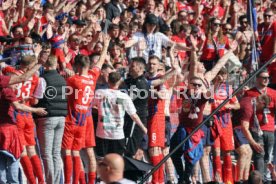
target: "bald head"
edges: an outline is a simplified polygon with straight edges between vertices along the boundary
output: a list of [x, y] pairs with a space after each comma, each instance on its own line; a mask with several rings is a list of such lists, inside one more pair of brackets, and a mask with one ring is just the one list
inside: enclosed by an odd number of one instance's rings
[[113, 170], [119, 172], [123, 172], [124, 170], [124, 161], [122, 157], [123, 156], [118, 155], [120, 154], [110, 153], [112, 154], [107, 154], [104, 158], [104, 159]]
[[101, 179], [106, 183], [112, 183], [110, 182], [118, 181], [123, 178], [124, 166], [124, 162], [123, 158], [119, 154], [113, 153], [109, 154], [107, 154], [102, 161], [98, 163], [98, 171]]

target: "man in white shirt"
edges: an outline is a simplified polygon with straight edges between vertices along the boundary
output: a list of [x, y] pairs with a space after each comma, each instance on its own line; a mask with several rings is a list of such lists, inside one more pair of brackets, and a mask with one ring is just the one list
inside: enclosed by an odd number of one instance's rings
[[124, 152], [125, 142], [125, 137], [123, 128], [124, 126], [124, 120], [125, 112], [127, 112], [132, 119], [143, 131], [146, 135], [147, 130], [136, 113], [136, 109], [131, 99], [127, 94], [122, 92], [118, 89], [121, 83], [121, 75], [117, 72], [113, 72], [109, 74], [109, 79], [108, 81], [109, 85], [109, 89], [101, 89], [96, 91], [95, 95], [95, 99], [93, 103], [98, 109], [98, 124], [96, 132], [96, 145], [97, 143], [96, 151], [99, 156], [103, 156], [109, 153], [116, 153], [121, 154]]

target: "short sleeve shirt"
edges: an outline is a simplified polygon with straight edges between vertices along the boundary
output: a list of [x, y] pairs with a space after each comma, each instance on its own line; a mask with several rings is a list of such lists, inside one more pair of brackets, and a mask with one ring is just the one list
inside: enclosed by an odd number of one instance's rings
[[[276, 99], [276, 91], [270, 88], [267, 88], [266, 93], [271, 99], [271, 101], [268, 107], [271, 113], [267, 114], [268, 123], [263, 123], [263, 111], [258, 111], [256, 112], [258, 120], [259, 120], [260, 126], [263, 131], [268, 131], [273, 132], [274, 130], [275, 115]], [[256, 97], [260, 95], [259, 89], [258, 91], [257, 88], [253, 88], [251, 89], [246, 91], [244, 96], [252, 97]]]
[[245, 121], [250, 123], [252, 121], [254, 112], [253, 109], [252, 101], [252, 97], [243, 97], [240, 101], [240, 106], [241, 108], [233, 113], [233, 127], [235, 127], [240, 126], [242, 121]]
[[91, 103], [94, 96], [94, 91], [96, 86], [96, 82], [100, 74], [100, 69], [96, 67], [93, 68], [93, 69], [89, 71], [87, 76], [79, 75], [75, 75], [67, 79], [67, 85], [69, 89], [68, 94], [69, 92], [68, 99], [68, 114], [66, 118], [66, 122], [74, 125], [83, 126], [85, 125], [88, 111]]
[[123, 139], [124, 137], [124, 133], [123, 129], [124, 125], [124, 119], [125, 113], [126, 111], [129, 116], [136, 114], [136, 109], [131, 99], [127, 94], [122, 92], [118, 90], [108, 89], [101, 89], [96, 91], [95, 96], [93, 103], [93, 105], [97, 106], [98, 108], [98, 124], [96, 134], [96, 136], [105, 139]]
[[143, 51], [143, 57], [147, 62], [149, 56], [152, 55], [158, 56], [161, 60], [162, 56], [162, 46], [166, 47], [170, 46], [170, 40], [167, 36], [162, 33], [158, 32], [151, 34], [147, 35], [141, 32], [138, 32], [133, 35], [132, 39], [135, 40], [136, 44], [131, 48], [130, 55], [131, 58], [137, 57], [138, 43], [142, 41], [146, 43], [147, 44], [147, 48]]

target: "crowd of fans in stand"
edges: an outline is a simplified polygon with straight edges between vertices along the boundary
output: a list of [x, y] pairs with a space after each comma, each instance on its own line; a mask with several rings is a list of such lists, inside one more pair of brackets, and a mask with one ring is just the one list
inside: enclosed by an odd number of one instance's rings
[[[257, 26], [255, 30], [252, 19], [248, 17], [247, 1], [241, 0], [73, 0], [2, 0], [0, 10], [0, 69], [0, 183], [23, 183], [19, 174], [20, 168], [29, 184], [87, 183], [93, 184], [99, 180], [108, 184], [115, 183], [130, 183], [138, 180], [138, 173], [125, 172], [125, 180], [121, 174], [123, 166], [121, 157], [108, 153], [115, 153], [146, 161], [155, 166], [205, 119], [214, 110], [226, 99], [230, 100], [153, 174], [148, 183], [156, 184], [171, 183], [264, 183], [276, 182], [276, 144], [275, 140], [276, 84], [276, 62], [272, 61], [268, 67], [257, 75], [255, 81], [234, 96], [230, 94], [248, 78], [249, 74], [267, 62], [276, 52], [276, 1], [266, 0], [255, 0], [253, 4]], [[257, 50], [258, 60], [252, 59], [252, 48]]]

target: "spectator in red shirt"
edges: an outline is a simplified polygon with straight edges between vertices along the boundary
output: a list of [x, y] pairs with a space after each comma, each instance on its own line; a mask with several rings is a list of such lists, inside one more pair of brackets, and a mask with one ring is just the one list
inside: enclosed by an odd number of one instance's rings
[[[248, 140], [250, 141], [251, 137], [258, 143], [262, 144], [262, 148], [261, 150], [252, 145], [254, 153], [254, 164], [256, 169], [261, 172], [265, 177], [266, 169], [265, 165], [273, 160], [272, 159], [271, 155], [274, 143], [274, 126], [275, 120], [276, 98], [276, 94], [275, 96], [276, 91], [272, 89], [267, 87], [269, 80], [269, 74], [266, 69], [257, 75], [256, 79], [256, 83], [255, 87], [245, 92], [245, 96], [253, 97], [257, 97], [261, 95], [266, 94], [271, 100], [266, 106], [266, 110], [256, 111], [257, 122], [258, 120], [260, 128], [259, 132], [263, 132], [262, 136], [254, 130], [254, 125], [252, 121], [250, 124], [251, 135], [248, 135]], [[268, 178], [264, 178], [265, 181]]]
[[[265, 10], [264, 15], [264, 22], [258, 26], [259, 42], [260, 40], [261, 50], [261, 54], [260, 58], [261, 64], [262, 64], [268, 61], [276, 52], [276, 22], [273, 18], [273, 13], [272, 9], [269, 8]], [[276, 62], [273, 63], [268, 66], [268, 69], [271, 75], [273, 85], [274, 84], [276, 84]]]
[[40, 108], [40, 109], [31, 108], [19, 103], [16, 99], [15, 95], [12, 89], [7, 87], [10, 85], [16, 84], [24, 81], [30, 78], [41, 66], [40, 64], [37, 64], [29, 70], [29, 71], [22, 75], [6, 76], [0, 75], [0, 105], [1, 109], [0, 114], [0, 144], [1, 156], [0, 163], [1, 167], [0, 171], [1, 175], [5, 175], [7, 177], [1, 177], [0, 182], [3, 183], [18, 183], [18, 169], [19, 169], [17, 160], [20, 156], [22, 151], [23, 151], [23, 147], [20, 142], [18, 135], [17, 127], [16, 127], [12, 114], [13, 109], [39, 113], [44, 116], [47, 112]]
[[[0, 172], [2, 176], [6, 173], [6, 178], [1, 176], [0, 183], [18, 183], [18, 172], [19, 166], [18, 160], [23, 150], [23, 147], [20, 140], [16, 124], [15, 125], [14, 117], [13, 113], [14, 109], [19, 110], [26, 112], [30, 112], [39, 114], [43, 116], [48, 113], [42, 108], [32, 108], [20, 103], [13, 92], [12, 88], [4, 88], [1, 90], [0, 105], [1, 109], [0, 128], [0, 147], [1, 151], [0, 152], [1, 157], [0, 168], [1, 166]], [[0, 84], [3, 88], [5, 85]]]
[[[182, 26], [180, 22], [176, 23], [178, 24], [178, 29], [175, 29], [176, 34], [172, 36], [171, 39], [171, 40], [176, 42], [178, 43], [182, 43], [186, 45], [186, 41], [187, 37], [191, 34], [191, 26], [187, 24], [182, 24]], [[181, 61], [185, 60], [187, 56], [187, 55], [186, 51], [182, 50], [179, 50], [178, 53], [179, 58], [180, 56]]]
[[201, 63], [202, 61], [207, 71], [211, 70], [214, 65], [215, 65], [219, 58], [223, 56], [225, 52], [225, 48], [229, 48], [229, 42], [227, 37], [223, 35], [223, 33], [221, 27], [221, 22], [219, 19], [215, 18], [214, 18], [210, 20], [210, 22], [209, 27], [207, 33], [207, 38], [204, 45], [203, 50], [203, 54], [201, 57]]
[[276, 21], [274, 20], [273, 19], [273, 13], [272, 9], [269, 8], [265, 10], [264, 15], [264, 22], [258, 26], [258, 29], [259, 39], [262, 49], [262, 53], [260, 57], [262, 63], [264, 63], [269, 60], [272, 56], [272, 55], [276, 53], [276, 38], [275, 40], [276, 34]]

